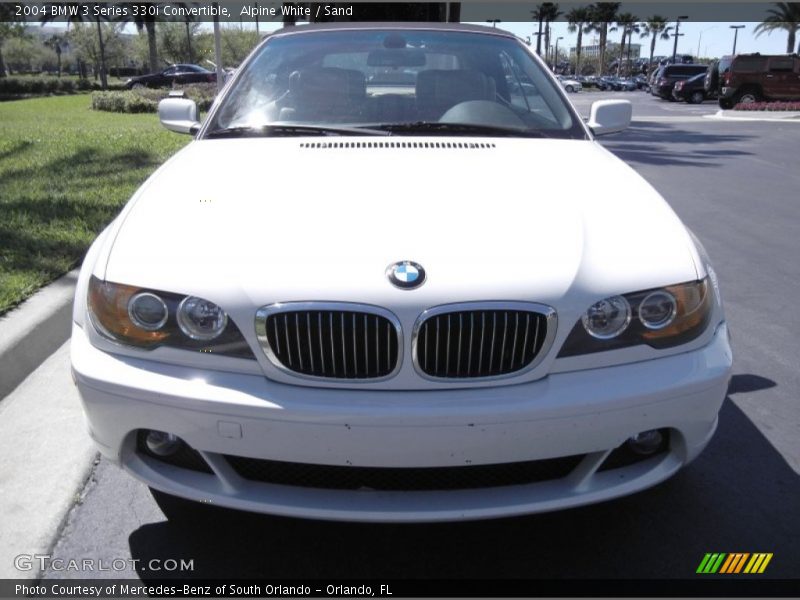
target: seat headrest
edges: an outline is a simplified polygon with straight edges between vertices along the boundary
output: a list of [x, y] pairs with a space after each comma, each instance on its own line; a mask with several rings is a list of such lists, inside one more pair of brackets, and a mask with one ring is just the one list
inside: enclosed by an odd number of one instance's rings
[[295, 71], [289, 77], [289, 89], [294, 99], [295, 103], [305, 105], [336, 106], [363, 102], [366, 96], [366, 80], [362, 71], [329, 67], [310, 67]]
[[478, 71], [472, 70], [426, 70], [418, 73], [416, 88], [417, 102], [423, 106], [434, 106], [448, 108], [462, 102], [474, 100], [495, 100], [495, 87], [494, 80]]

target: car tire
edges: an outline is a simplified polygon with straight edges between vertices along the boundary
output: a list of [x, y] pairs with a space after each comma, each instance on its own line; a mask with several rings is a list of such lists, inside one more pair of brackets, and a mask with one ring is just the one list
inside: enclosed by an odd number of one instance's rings
[[735, 103], [731, 99], [719, 98], [718, 102], [721, 109], [727, 110], [732, 109]]
[[139, 83], [138, 82], [131, 85], [130, 89], [135, 90], [143, 89], [147, 86], [143, 85], [145, 84]]
[[688, 102], [694, 104], [701, 104], [705, 99], [705, 94], [700, 91], [695, 91], [689, 96]]
[[761, 100], [760, 94], [756, 90], [752, 89], [745, 89], [738, 93], [736, 97], [734, 102], [738, 104], [738, 103], [749, 104], [757, 102]]
[[565, 87], [565, 90], [569, 93], [573, 93], [574, 91], [574, 90], [573, 86], [569, 85]]
[[199, 519], [208, 518], [215, 510], [219, 510], [219, 508], [169, 494], [153, 488], [149, 488], [151, 494], [159, 508], [167, 519], [172, 522], [179, 523], [187, 523], [194, 522]]

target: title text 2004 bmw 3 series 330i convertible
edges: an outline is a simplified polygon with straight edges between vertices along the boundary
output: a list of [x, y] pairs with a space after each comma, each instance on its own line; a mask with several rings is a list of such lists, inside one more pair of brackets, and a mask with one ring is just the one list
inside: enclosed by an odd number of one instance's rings
[[[697, 456], [714, 432], [733, 360], [717, 280], [701, 245], [648, 183], [594, 141], [594, 136], [621, 130], [631, 122], [629, 102], [598, 101], [585, 125], [543, 63], [520, 40], [498, 30], [462, 25], [348, 25], [294, 27], [269, 36], [242, 65], [200, 125], [193, 101], [175, 96], [161, 102], [159, 115], [165, 127], [197, 136], [148, 180], [88, 252], [81, 274], [74, 309], [72, 365], [92, 435], [104, 455], [153, 488], [163, 504], [181, 498], [237, 509], [313, 518], [374, 521], [424, 521], [486, 518], [546, 511], [611, 499], [655, 485]], [[595, 182], [590, 192], [563, 183], [576, 177]]]

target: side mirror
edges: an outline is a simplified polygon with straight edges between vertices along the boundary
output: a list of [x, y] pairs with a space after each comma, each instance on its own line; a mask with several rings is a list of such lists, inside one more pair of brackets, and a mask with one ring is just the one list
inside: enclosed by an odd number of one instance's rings
[[184, 98], [177, 98], [169, 97], [160, 101], [158, 107], [158, 112], [161, 123], [165, 128], [176, 133], [191, 134], [195, 133], [200, 126], [198, 109], [196, 103], [192, 100]]
[[619, 132], [625, 129], [630, 125], [632, 116], [632, 106], [629, 100], [603, 100], [592, 103], [590, 117], [587, 124], [596, 136], [600, 136]]

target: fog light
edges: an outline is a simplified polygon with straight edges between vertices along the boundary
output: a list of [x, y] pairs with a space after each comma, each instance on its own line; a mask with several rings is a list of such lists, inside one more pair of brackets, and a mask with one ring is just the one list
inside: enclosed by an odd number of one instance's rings
[[649, 455], [658, 451], [661, 447], [664, 440], [662, 433], [658, 430], [650, 430], [641, 432], [636, 435], [629, 438], [627, 442], [630, 449], [635, 453], [641, 455]]
[[182, 444], [181, 439], [172, 434], [160, 431], [150, 430], [147, 435], [145, 442], [148, 450], [152, 453], [158, 456], [164, 457], [172, 455], [178, 451]]

